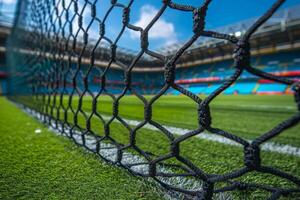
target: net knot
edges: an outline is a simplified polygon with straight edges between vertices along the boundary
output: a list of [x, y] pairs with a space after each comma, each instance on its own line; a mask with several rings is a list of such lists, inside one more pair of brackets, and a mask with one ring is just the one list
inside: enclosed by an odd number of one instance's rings
[[59, 11], [57, 7], [55, 7], [55, 13], [58, 17], [59, 14]]
[[198, 113], [198, 117], [199, 123], [202, 127], [206, 129], [206, 128], [210, 127], [212, 119], [211, 118], [210, 109], [208, 105], [208, 104], [201, 103], [200, 105], [199, 103]]
[[86, 75], [83, 79], [84, 87], [87, 88], [88, 88], [88, 77]]
[[91, 66], [93, 66], [95, 61], [95, 55], [96, 54], [92, 53], [90, 55], [90, 62]]
[[72, 50], [75, 50], [76, 49], [77, 39], [78, 38], [74, 38], [73, 42], [72, 43]]
[[83, 41], [85, 42], [83, 42], [86, 46], [88, 43], [88, 33], [86, 32], [84, 32], [83, 37]]
[[82, 28], [83, 21], [83, 17], [84, 16], [80, 15], [78, 17], [78, 27], [81, 28]]
[[119, 112], [118, 105], [119, 107], [119, 102], [118, 101], [114, 101], [113, 104], [113, 111], [112, 115], [115, 117], [117, 117]]
[[[59, 27], [63, 26], [62, 25], [62, 19], [60, 17], [58, 20]], [[39, 23], [42, 23], [42, 21], [43, 20], [39, 19]]]
[[104, 89], [105, 88], [106, 78], [103, 74], [100, 78], [101, 82], [101, 88]]
[[116, 44], [111, 44], [110, 48], [111, 50], [110, 59], [114, 61], [115, 61], [116, 54], [116, 50], [117, 46]]
[[128, 7], [126, 7], [123, 9], [122, 22], [125, 26], [126, 25], [129, 23], [130, 12], [130, 8]]
[[74, 1], [74, 12], [77, 13], [78, 13], [78, 2], [76, 1]]
[[175, 65], [168, 61], [167, 61], [165, 65], [164, 75], [165, 81], [166, 83], [171, 84], [174, 82], [175, 78]]
[[69, 32], [72, 33], [73, 33], [73, 27], [72, 23], [70, 23], [69, 28]]
[[152, 116], [152, 108], [148, 103], [144, 108], [144, 118], [146, 122], [147, 120], [147, 122], [151, 120]]
[[149, 176], [151, 177], [155, 177], [156, 175], [156, 163], [152, 161], [152, 162], [149, 163]]
[[300, 112], [300, 82], [297, 82], [293, 84], [292, 87], [291, 87], [294, 92], [294, 97], [295, 101], [297, 104], [298, 109]]
[[202, 187], [203, 191], [201, 192], [201, 196], [198, 198], [201, 200], [208, 200], [212, 199], [213, 195], [214, 184], [206, 181], [206, 182], [203, 183]]
[[251, 169], [255, 169], [259, 168], [261, 163], [260, 156], [260, 150], [258, 145], [253, 144], [249, 144], [244, 147], [244, 162], [247, 167]]
[[200, 35], [203, 30], [204, 30], [205, 24], [206, 8], [207, 7], [202, 7], [200, 8], [194, 9], [193, 12], [193, 31], [196, 35]]
[[141, 39], [140, 37], [141, 43], [141, 48], [142, 50], [146, 50], [147, 49], [149, 45], [148, 36], [148, 32], [144, 31], [142, 31], [141, 34]]
[[62, 31], [62, 37], [65, 37], [65, 30], [64, 29], [60, 30]]
[[246, 184], [244, 183], [239, 182], [235, 182], [234, 184], [237, 188], [239, 190], [246, 190], [248, 188]]
[[236, 44], [236, 48], [234, 50], [233, 56], [235, 64], [236, 67], [241, 69], [250, 65], [250, 45], [248, 41], [245, 41], [241, 40]]
[[93, 18], [96, 17], [96, 6], [97, 5], [93, 4], [91, 6], [91, 15]]
[[111, 4], [116, 4], [117, 2], [117, 0], [111, 0]]
[[66, 10], [65, 13], [65, 19], [69, 19], [69, 10]]
[[125, 71], [125, 75], [124, 73], [125, 77], [124, 81], [127, 88], [130, 88], [131, 84], [131, 73], [129, 71]]
[[104, 23], [100, 23], [99, 26], [99, 33], [100, 37], [103, 37], [105, 34], [105, 24]]
[[179, 156], [180, 150], [179, 143], [172, 143], [170, 147], [170, 151], [172, 152], [172, 155], [176, 156], [174, 157]]

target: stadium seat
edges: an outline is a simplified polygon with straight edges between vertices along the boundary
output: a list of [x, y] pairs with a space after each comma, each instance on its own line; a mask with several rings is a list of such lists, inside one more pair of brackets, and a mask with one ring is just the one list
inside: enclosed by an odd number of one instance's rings
[[284, 92], [287, 87], [287, 86], [283, 84], [273, 83], [270, 83], [266, 84], [260, 84], [260, 85], [257, 90], [256, 92], [259, 94], [279, 94]]
[[231, 86], [223, 92], [225, 93], [223, 94], [251, 94], [256, 84], [255, 82], [240, 82], [239, 84], [239, 82]]

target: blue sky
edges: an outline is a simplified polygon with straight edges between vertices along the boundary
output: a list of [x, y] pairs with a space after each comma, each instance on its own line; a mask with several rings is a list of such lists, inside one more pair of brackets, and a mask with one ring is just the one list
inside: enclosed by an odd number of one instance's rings
[[[259, 16], [269, 8], [275, 0], [213, 0], [209, 7], [206, 23], [206, 29], [212, 30], [216, 28], [241, 21], [247, 19]], [[151, 49], [157, 49], [173, 43], [182, 42], [188, 39], [192, 34], [192, 15], [190, 13], [168, 9], [166, 11], [156, 24], [150, 31], [149, 36]], [[132, 6], [130, 16], [130, 23], [143, 27], [150, 21], [157, 12], [161, 6], [161, 0], [135, 0]], [[106, 24], [106, 33], [109, 38], [113, 40], [116, 38], [122, 24], [122, 9], [115, 9], [108, 18]], [[124, 46], [133, 49], [138, 49], [139, 45], [139, 33], [128, 30], [126, 30], [119, 43], [120, 46]], [[103, 18], [105, 11], [110, 7], [110, 0], [98, 0], [97, 14], [99, 18]], [[16, 0], [3, 0], [2, 10], [9, 12], [13, 10]], [[198, 6], [202, 4], [203, 0], [173, 0], [173, 2]], [[97, 38], [98, 26], [97, 24], [93, 24], [89, 36], [93, 38]], [[287, 0], [282, 7], [283, 8], [289, 7], [300, 3], [300, 0]], [[85, 17], [86, 26], [90, 19], [90, 9], [86, 9], [84, 13]], [[130, 1], [128, 0], [119, 0], [119, 2], [126, 4]], [[79, 4], [83, 4], [83, 0], [79, 0]], [[67, 2], [70, 0], [64, 0]]]
[[0, 6], [1, 18], [3, 18], [3, 20], [9, 20], [8, 18], [12, 19], [15, 11], [15, 6], [16, 0], [0, 0]]

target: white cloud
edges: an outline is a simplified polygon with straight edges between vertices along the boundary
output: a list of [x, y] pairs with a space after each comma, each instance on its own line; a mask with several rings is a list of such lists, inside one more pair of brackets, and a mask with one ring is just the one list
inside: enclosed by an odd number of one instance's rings
[[15, 4], [16, 2], [16, 0], [2, 0], [2, 3], [7, 4]]
[[[150, 39], [163, 39], [165, 43], [165, 45], [169, 45], [177, 42], [177, 37], [175, 31], [174, 25], [170, 22], [168, 22], [163, 18], [161, 16], [151, 28], [148, 35]], [[149, 24], [158, 12], [158, 9], [150, 5], [145, 5], [140, 9], [141, 14], [139, 20], [133, 25], [138, 26], [144, 28]], [[138, 38], [140, 37], [140, 33], [136, 31], [130, 31], [130, 36], [134, 39]]]

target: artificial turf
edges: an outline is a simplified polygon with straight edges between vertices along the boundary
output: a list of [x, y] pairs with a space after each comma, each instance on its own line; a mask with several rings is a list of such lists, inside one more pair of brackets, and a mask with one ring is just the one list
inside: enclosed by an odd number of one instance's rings
[[[162, 199], [160, 191], [148, 183], [136, 177], [134, 177], [119, 168], [114, 167], [100, 161], [99, 158], [74, 145], [71, 141], [61, 136], [57, 136], [47, 128], [31, 117], [21, 111], [14, 105], [2, 97], [0, 100], [0, 199], [109, 199]], [[41, 133], [35, 133], [36, 129], [41, 129]]]
[[[249, 95], [224, 95], [218, 97], [212, 101], [211, 107], [212, 121], [212, 126], [219, 128], [232, 133], [246, 139], [253, 139], [270, 130], [282, 121], [287, 119], [297, 112], [295, 103], [292, 95], [271, 95], [267, 96]], [[153, 120], [162, 124], [183, 128], [194, 129], [198, 127], [197, 104], [187, 97], [181, 96], [161, 96], [153, 105]], [[119, 103], [119, 116], [129, 119], [143, 120], [144, 116], [144, 105], [136, 96], [124, 96]], [[300, 137], [299, 132], [300, 124], [287, 130], [279, 136], [269, 141], [300, 147]], [[112, 116], [113, 100], [107, 96], [100, 96], [98, 99], [98, 112], [105, 115]], [[92, 101], [90, 97], [83, 97], [83, 109], [89, 113], [92, 109]], [[76, 108], [78, 100], [75, 97], [73, 104]], [[149, 100], [153, 96], [145, 96]], [[65, 100], [65, 105], [67, 104], [67, 100]]]
[[[246, 95], [244, 96], [219, 96], [211, 105], [213, 121], [213, 126], [224, 129], [242, 137], [248, 139], [253, 139], [267, 131], [283, 120], [286, 119], [296, 113], [296, 108], [293, 102], [293, 97], [289, 95], [277, 96], [260, 96]], [[243, 167], [243, 150], [241, 147], [231, 146], [214, 142], [208, 141], [193, 137], [181, 143], [180, 146], [181, 155], [190, 160], [197, 166], [207, 173], [214, 174], [223, 174]], [[153, 104], [153, 120], [162, 124], [185, 128], [193, 129], [197, 127], [197, 105], [186, 97], [180, 96], [164, 96]], [[169, 151], [170, 142], [160, 131], [156, 131], [145, 129], [139, 129], [136, 135], [136, 144], [139, 148], [157, 155], [166, 155]], [[299, 177], [300, 175], [300, 158], [296, 156], [282, 154], [270, 152], [262, 151], [261, 155], [263, 165], [268, 166], [272, 166]], [[125, 96], [119, 103], [119, 116], [129, 119], [133, 119], [142, 120], [144, 115], [144, 106], [138, 98], [134, 96]], [[240, 181], [271, 185], [286, 188], [293, 188], [298, 187], [291, 182], [273, 175], [252, 172], [236, 179]], [[48, 114], [51, 108], [60, 108], [59, 116], [62, 120], [66, 111], [68, 116], [68, 121], [71, 125], [74, 123], [73, 116], [78, 106], [78, 97], [74, 96], [71, 103], [73, 110], [69, 107], [68, 100], [69, 96], [62, 96], [63, 107], [59, 107], [59, 98], [57, 97], [55, 106], [52, 96], [49, 102]], [[279, 144], [287, 144], [300, 147], [299, 134], [299, 124], [271, 140]], [[129, 144], [129, 131], [122, 125], [113, 121], [110, 125], [110, 136], [116, 140], [119, 144]], [[101, 95], [97, 101], [97, 112], [104, 116], [112, 116], [113, 101], [110, 97]], [[84, 96], [82, 109], [78, 114], [78, 124], [84, 129], [86, 125], [86, 119], [81, 113], [85, 113], [88, 118], [92, 112], [92, 99], [88, 96]], [[260, 190], [254, 190], [249, 192], [242, 191], [231, 194], [236, 199], [266, 199], [270, 194]], [[104, 136], [104, 128], [99, 118], [93, 115], [91, 119], [91, 129], [97, 134]], [[56, 119], [58, 112], [53, 109], [52, 116]], [[173, 158], [167, 162], [182, 164]], [[290, 196], [286, 199], [294, 199], [296, 196]], [[153, 96], [145, 96], [149, 100]]]
[[[295, 104], [291, 95], [273, 96], [257, 96], [253, 95], [229, 96], [219, 96], [211, 105], [213, 122], [213, 126], [229, 131], [245, 139], [253, 139], [271, 129], [283, 120], [287, 119], [297, 112]], [[182, 156], [189, 159], [197, 166], [206, 172], [212, 174], [224, 174], [243, 167], [243, 148], [203, 140], [193, 137], [181, 143], [180, 148]], [[180, 96], [163, 96], [158, 101], [153, 104], [153, 120], [162, 124], [185, 128], [194, 129], [197, 127], [197, 104], [186, 97]], [[157, 155], [166, 155], [169, 151], [170, 142], [161, 132], [144, 129], [140, 129], [136, 135], [136, 144], [139, 148]], [[267, 166], [271, 166], [297, 176], [300, 176], [300, 157], [263, 151], [261, 155], [263, 165]], [[126, 96], [119, 101], [119, 116], [128, 119], [133, 119], [142, 120], [144, 116], [144, 105], [136, 96]], [[290, 182], [272, 175], [253, 172], [236, 179], [248, 182], [277, 186], [285, 188], [296, 186]], [[275, 142], [278, 144], [286, 144], [300, 147], [299, 132], [299, 124], [271, 140], [268, 142]], [[129, 144], [129, 131], [122, 125], [118, 123], [110, 123], [110, 135], [118, 142], [122, 144]], [[113, 100], [107, 96], [99, 96], [97, 103], [97, 112], [105, 116], [112, 116], [113, 109]], [[266, 199], [269, 194], [258, 190], [247, 193], [241, 192], [234, 195], [234, 199]], [[93, 116], [91, 121], [94, 132], [103, 135], [104, 129], [98, 117]], [[87, 96], [82, 98], [83, 102], [82, 110], [89, 116], [92, 111], [92, 99]], [[85, 118], [78, 113], [79, 122], [83, 129], [85, 126]], [[73, 106], [76, 108], [78, 100], [75, 96], [72, 102]], [[180, 164], [176, 159], [170, 159], [170, 162]], [[70, 123], [72, 123], [72, 113], [70, 113]], [[153, 96], [145, 96], [149, 100]], [[66, 101], [65, 99], [65, 107], [68, 108]], [[288, 199], [292, 199], [296, 197], [288, 197]]]

